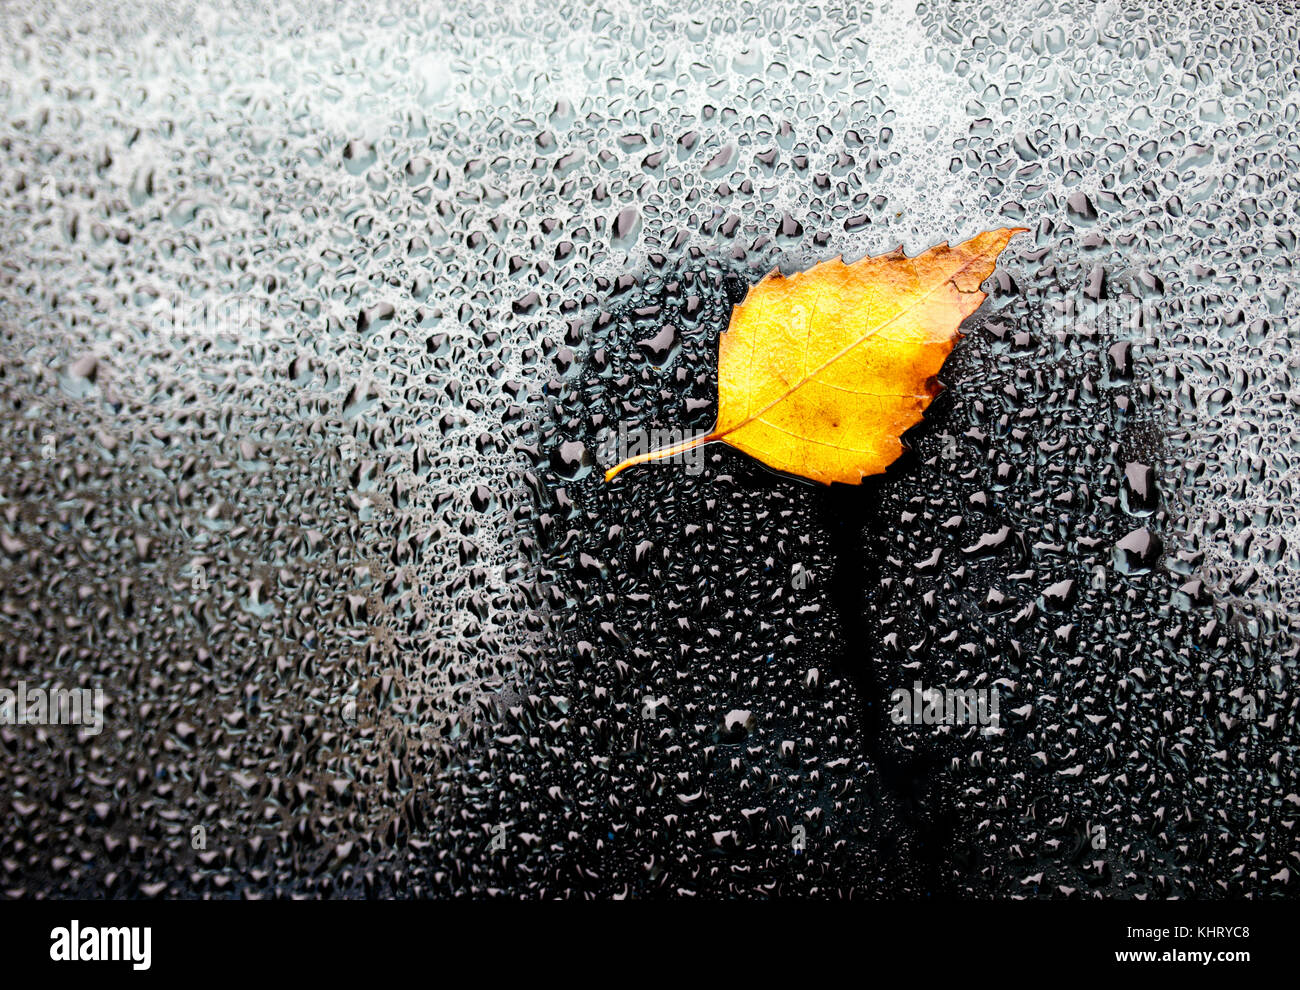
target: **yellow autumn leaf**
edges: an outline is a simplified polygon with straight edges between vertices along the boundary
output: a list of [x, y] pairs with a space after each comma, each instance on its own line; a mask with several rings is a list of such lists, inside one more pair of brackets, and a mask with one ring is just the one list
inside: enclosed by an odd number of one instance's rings
[[709, 442], [723, 441], [774, 468], [819, 482], [859, 484], [863, 477], [883, 472], [903, 451], [901, 435], [915, 424], [941, 388], [935, 377], [960, 336], [957, 328], [987, 298], [980, 288], [1011, 238], [1025, 228], [984, 232], [954, 248], [942, 243], [911, 259], [900, 250], [847, 265], [837, 258], [787, 278], [775, 270], [762, 279], [733, 311], [729, 329], [720, 337], [718, 419], [713, 431], [674, 445], [632, 457], [606, 472], [606, 482], [633, 464], [668, 458]]

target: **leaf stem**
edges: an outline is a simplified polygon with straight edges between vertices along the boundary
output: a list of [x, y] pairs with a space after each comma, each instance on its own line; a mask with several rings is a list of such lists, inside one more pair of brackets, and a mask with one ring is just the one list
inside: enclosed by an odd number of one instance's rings
[[709, 433], [694, 437], [673, 445], [631, 457], [605, 472], [605, 482], [609, 482], [618, 474], [627, 468], [642, 463], [669, 458], [717, 439], [717, 433]]

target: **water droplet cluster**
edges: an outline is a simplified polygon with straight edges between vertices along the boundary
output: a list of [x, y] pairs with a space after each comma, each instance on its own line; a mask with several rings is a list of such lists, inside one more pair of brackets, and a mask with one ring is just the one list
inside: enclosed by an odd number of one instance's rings
[[[1297, 521], [1294, 261], [1300, 152], [1297, 17], [1282, 4], [1227, 4], [1193, 12], [1152, 4], [821, 3], [786, 9], [725, 0], [707, 3], [360, 4], [268, 13], [230, 5], [6, 4], [0, 63], [0, 684], [102, 688], [105, 727], [0, 725], [0, 774], [6, 782], [0, 887], [7, 895], [1027, 896], [1257, 897], [1288, 893], [1295, 856]], [[963, 238], [999, 226], [1023, 226], [942, 376], [947, 386], [894, 470], [854, 491], [818, 491], [712, 446], [697, 477], [677, 465], [637, 467], [605, 486], [602, 440], [624, 429], [710, 428], [716, 409], [716, 344], [734, 305], [765, 272]], [[1000, 727], [894, 725], [887, 698], [912, 683], [999, 692]]]

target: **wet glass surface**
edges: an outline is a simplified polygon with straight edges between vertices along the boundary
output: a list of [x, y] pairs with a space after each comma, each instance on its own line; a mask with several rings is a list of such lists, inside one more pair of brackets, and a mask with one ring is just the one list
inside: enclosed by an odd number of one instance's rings
[[[0, 690], [97, 691], [98, 722], [0, 725], [0, 889], [8, 896], [891, 896], [1236, 898], [1288, 894], [1296, 857], [1296, 410], [1297, 12], [1289, 5], [848, 3], [781, 9], [719, 0], [705, 4], [370, 4], [269, 12], [253, 5], [7, 4], [0, 10]], [[946, 386], [890, 471], [855, 488], [807, 486], [715, 444], [690, 461], [639, 467], [604, 483], [613, 452], [708, 430], [716, 414], [717, 341], [734, 306], [765, 273], [950, 241], [1021, 225], [941, 377]], [[985, 717], [970, 723], [919, 714], [928, 690], [971, 692]]]

